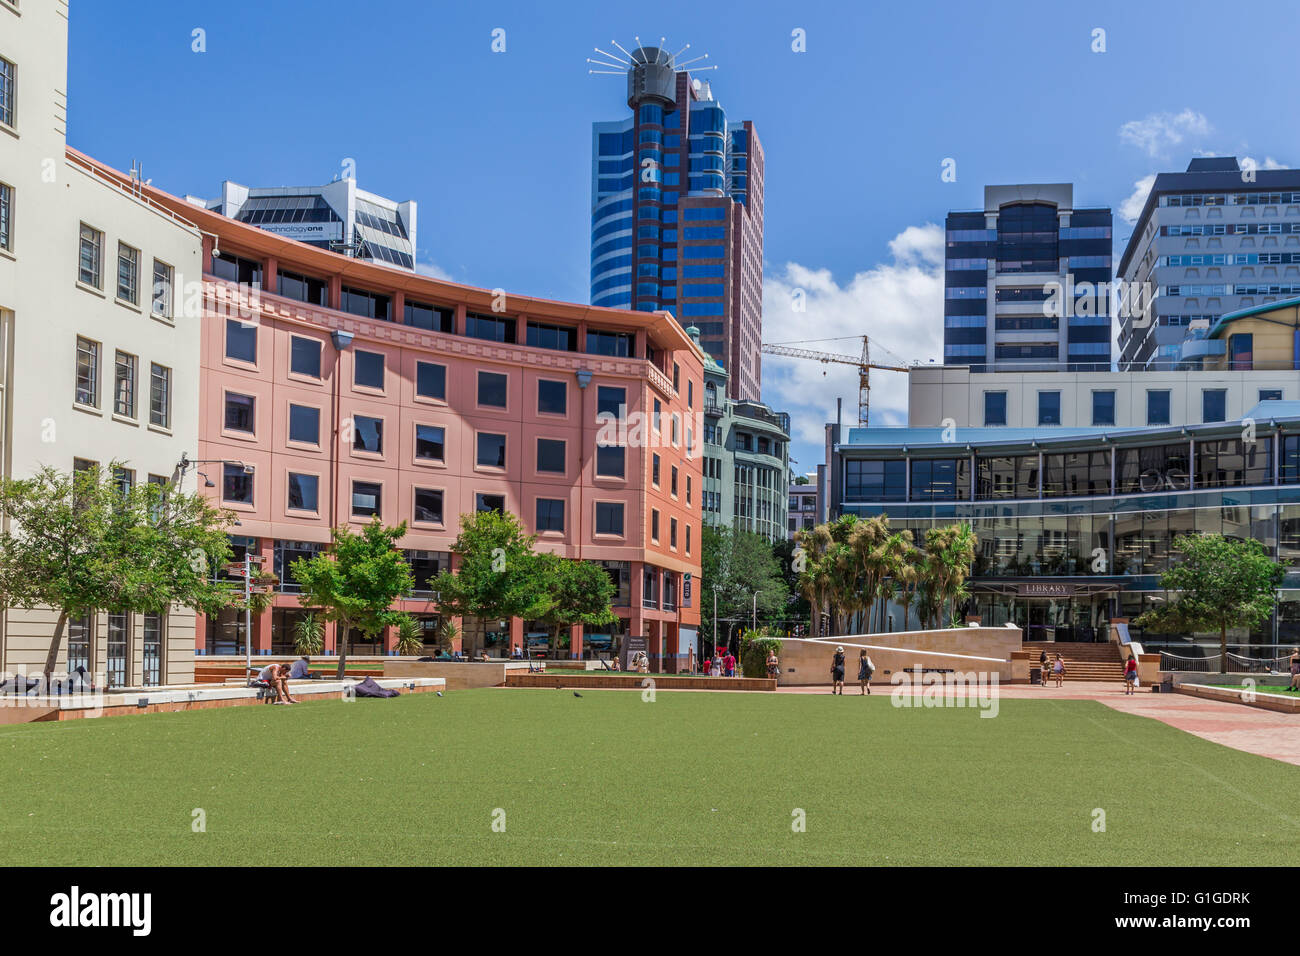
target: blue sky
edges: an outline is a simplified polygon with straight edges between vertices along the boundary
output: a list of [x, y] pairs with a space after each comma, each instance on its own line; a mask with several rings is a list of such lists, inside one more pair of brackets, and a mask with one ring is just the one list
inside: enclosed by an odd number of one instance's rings
[[[260, 186], [326, 182], [353, 158], [361, 188], [419, 202], [419, 259], [459, 281], [567, 300], [587, 301], [590, 122], [625, 115], [623, 79], [588, 75], [585, 58], [612, 39], [691, 47], [720, 68], [707, 74], [730, 119], [753, 119], [766, 150], [765, 341], [787, 341], [862, 334], [905, 359], [937, 359], [942, 333], [941, 225], [947, 210], [978, 207], [986, 182], [1074, 182], [1076, 203], [1115, 207], [1117, 247], [1129, 233], [1118, 211], [1146, 175], [1184, 167], [1198, 153], [1235, 154], [1287, 166], [1300, 162], [1300, 129], [1295, 120], [1294, 40], [1300, 9], [1292, 1], [1234, 6], [1208, 2], [1050, 3], [661, 3], [632, 8], [606, 2], [535, 3], [305, 0], [134, 0], [129, 11], [105, 0], [73, 0], [71, 25], [69, 142], [120, 169], [139, 159], [155, 185], [173, 192], [215, 196], [223, 178]], [[797, 469], [820, 460], [818, 432], [842, 394], [848, 416], [856, 406], [856, 374], [850, 369], [765, 359], [764, 399], [795, 414]], [[906, 407], [904, 376], [880, 374], [873, 383], [873, 424], [901, 421]], [[956, 159], [957, 182], [940, 181], [940, 163]], [[807, 313], [789, 309], [794, 288], [805, 290]], [[206, 53], [191, 52], [193, 29], [206, 30]], [[493, 29], [505, 29], [506, 52], [491, 52]], [[806, 53], [791, 49], [794, 29], [806, 32]], [[1105, 53], [1091, 51], [1096, 28], [1105, 29]], [[852, 340], [816, 346], [856, 353]]]

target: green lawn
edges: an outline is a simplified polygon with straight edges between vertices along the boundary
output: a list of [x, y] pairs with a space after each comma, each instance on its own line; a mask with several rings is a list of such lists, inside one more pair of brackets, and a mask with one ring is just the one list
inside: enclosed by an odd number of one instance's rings
[[[0, 864], [19, 864], [786, 864], [1293, 864], [1300, 833], [1300, 767], [1244, 754], [1094, 702], [1003, 700], [995, 720], [972, 709], [895, 709], [887, 697], [660, 692], [650, 704], [637, 692], [561, 690], [466, 690], [346, 704], [335, 701], [0, 727]], [[206, 833], [190, 832], [193, 809], [206, 810]], [[793, 809], [806, 811], [807, 832], [791, 832]], [[1106, 833], [1092, 832], [1094, 807], [1106, 812]], [[506, 832], [491, 830], [496, 807], [506, 811]]]

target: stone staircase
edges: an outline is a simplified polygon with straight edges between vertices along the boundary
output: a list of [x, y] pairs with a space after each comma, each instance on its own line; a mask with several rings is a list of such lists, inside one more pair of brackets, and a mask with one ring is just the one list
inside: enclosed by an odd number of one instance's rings
[[1031, 653], [1030, 667], [1037, 667], [1040, 653], [1045, 650], [1049, 658], [1049, 666], [1059, 652], [1065, 662], [1065, 681], [1081, 681], [1122, 683], [1124, 674], [1124, 664], [1117, 645], [1111, 642], [1098, 643], [1048, 642], [1024, 642], [1021, 649]]

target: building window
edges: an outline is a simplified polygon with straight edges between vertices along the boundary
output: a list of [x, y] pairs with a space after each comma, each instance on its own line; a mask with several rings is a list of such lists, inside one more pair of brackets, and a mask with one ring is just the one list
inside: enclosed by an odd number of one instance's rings
[[564, 532], [564, 525], [565, 500], [561, 499], [552, 499], [538, 498], [536, 504], [536, 532], [549, 531]]
[[845, 461], [845, 498], [852, 500], [879, 501], [904, 500], [906, 493], [906, 462], [901, 460], [887, 461], [850, 459]]
[[677, 497], [678, 493], [678, 477], [679, 473], [676, 465], [670, 467], [670, 493], [673, 497]]
[[911, 461], [911, 500], [967, 500], [970, 496], [968, 458], [952, 459], [916, 460]]
[[595, 505], [595, 534], [600, 535], [615, 535], [623, 538], [623, 502], [615, 501], [597, 501]]
[[1039, 391], [1038, 396], [1038, 426], [1059, 426], [1061, 422], [1061, 393], [1057, 391]]
[[598, 446], [596, 452], [595, 473], [597, 477], [618, 478], [625, 478], [625, 448], [621, 446]]
[[407, 300], [404, 305], [404, 324], [412, 327], [439, 332], [450, 333], [454, 331], [454, 311], [447, 308]]
[[116, 354], [115, 365], [114, 414], [134, 419], [136, 412], [136, 386], [137, 360], [136, 356], [119, 351]]
[[382, 390], [384, 386], [384, 356], [380, 353], [358, 350], [354, 354], [354, 386]]
[[320, 409], [308, 406], [289, 404], [289, 440], [314, 445], [319, 445], [319, 431]]
[[1211, 423], [1227, 421], [1226, 409], [1226, 389], [1202, 389], [1202, 418], [1204, 423]]
[[119, 241], [118, 267], [117, 272], [117, 298], [134, 305], [138, 304], [139, 280], [139, 250]]
[[1107, 495], [1111, 493], [1110, 481], [1111, 477], [1110, 455], [1108, 451], [1085, 452], [1043, 455], [1042, 493], [1044, 497]]
[[256, 364], [257, 358], [257, 324], [248, 324], [236, 319], [226, 319], [226, 333], [225, 358], [250, 364]]
[[289, 510], [316, 512], [318, 508], [318, 496], [319, 480], [317, 476], [289, 472], [288, 477], [288, 499], [287, 506]]
[[117, 493], [122, 499], [126, 499], [134, 486], [135, 478], [135, 474], [134, 470], [120, 467], [114, 469], [113, 476], [114, 486]]
[[1003, 391], [985, 391], [984, 396], [984, 427], [1006, 426], [1007, 422], [1007, 393]]
[[341, 311], [360, 316], [385, 321], [391, 321], [390, 296], [342, 286], [340, 296]]
[[653, 542], [658, 543], [659, 537], [660, 513], [658, 509], [651, 509], [650, 536]]
[[445, 431], [443, 427], [421, 424], [416, 424], [415, 457], [420, 460], [441, 462], [445, 460]]
[[255, 433], [255, 397], [234, 393], [227, 393], [225, 397], [225, 408], [224, 427], [228, 430], [243, 432], [251, 434]]
[[328, 305], [328, 283], [323, 280], [287, 271], [277, 271], [277, 291], [279, 295], [293, 300], [324, 307]]
[[564, 381], [544, 380], [538, 380], [538, 413], [562, 415], [567, 414], [567, 385]]
[[95, 342], [78, 337], [76, 355], [76, 381], [75, 400], [77, 404], [97, 408], [99, 407], [99, 367], [100, 345]]
[[670, 518], [669, 527], [669, 547], [676, 550], [678, 541], [678, 520], [675, 518]]
[[246, 467], [238, 464], [226, 463], [223, 467], [222, 501], [253, 504], [253, 483], [254, 475]]
[[378, 454], [383, 454], [383, 419], [369, 416], [353, 416], [353, 450]]
[[15, 85], [16, 67], [14, 63], [0, 57], [0, 124], [11, 127], [15, 127], [15, 112], [16, 106]]
[[659, 455], [656, 453], [652, 455], [652, 485], [658, 488], [660, 484], [661, 468], [661, 460]]
[[143, 615], [142, 672], [142, 685], [147, 686], [161, 686], [162, 680], [164, 618], [163, 614], [152, 613]]
[[221, 253], [211, 259], [210, 267], [212, 276], [226, 281], [246, 286], [255, 286], [260, 289], [262, 280], [262, 265], [260, 261], [247, 259], [227, 253]]
[[1156, 390], [1148, 389], [1147, 394], [1147, 426], [1170, 425], [1170, 390]]
[[321, 344], [318, 340], [297, 336], [291, 336], [290, 372], [315, 379], [321, 379], [321, 359], [322, 349]]
[[173, 296], [174, 270], [172, 266], [156, 259], [153, 262], [153, 280], [151, 300], [151, 310], [153, 315], [165, 318], [171, 318], [173, 309]]
[[381, 516], [381, 500], [382, 488], [380, 484], [375, 482], [353, 481], [352, 486], [352, 493], [351, 512], [353, 516], [362, 517]]
[[507, 408], [507, 389], [508, 379], [505, 374], [479, 371], [477, 382], [477, 402], [481, 407]]
[[466, 336], [501, 343], [515, 343], [516, 320], [512, 318], [497, 318], [485, 316], [474, 313], [466, 313]]
[[1283, 397], [1283, 389], [1260, 389], [1258, 393], [1260, 402], [1269, 401], [1281, 401]]
[[486, 433], [478, 433], [476, 443], [476, 465], [482, 467], [505, 468], [506, 436], [502, 434]]
[[446, 365], [425, 362], [417, 362], [416, 369], [416, 393], [417, 397], [445, 400], [446, 396]]
[[526, 328], [526, 345], [533, 347], [565, 351], [576, 351], [577, 337], [577, 330], [573, 328], [540, 323], [529, 321]]
[[562, 440], [538, 438], [537, 443], [537, 472], [564, 474], [566, 469], [566, 442]]
[[1092, 426], [1115, 426], [1115, 390], [1093, 390], [1092, 395]]
[[93, 629], [93, 617], [87, 613], [75, 616], [70, 616], [68, 622], [68, 673], [74, 673], [80, 670], [88, 675], [91, 669]]
[[107, 620], [106, 645], [106, 672], [107, 686], [111, 688], [120, 687], [127, 685], [129, 638], [129, 616], [123, 613], [109, 613]]
[[1230, 370], [1251, 370], [1253, 366], [1253, 333], [1239, 333], [1229, 336], [1228, 348], [1229, 366]]
[[0, 183], [0, 249], [7, 251], [12, 251], [13, 188], [6, 184]]
[[443, 524], [443, 491], [434, 489], [414, 488], [414, 520], [418, 522]]
[[599, 386], [597, 392], [597, 415], [608, 415], [620, 420], [624, 416], [626, 404], [626, 392], [624, 388], [609, 386]]
[[480, 493], [476, 495], [476, 511], [481, 512], [494, 511], [500, 513], [504, 513], [505, 509], [505, 495]]
[[78, 279], [81, 283], [99, 289], [101, 281], [103, 233], [83, 223], [80, 228], [78, 271]]
[[150, 423], [161, 428], [170, 428], [170, 369], [155, 363], [151, 363], [150, 400]]

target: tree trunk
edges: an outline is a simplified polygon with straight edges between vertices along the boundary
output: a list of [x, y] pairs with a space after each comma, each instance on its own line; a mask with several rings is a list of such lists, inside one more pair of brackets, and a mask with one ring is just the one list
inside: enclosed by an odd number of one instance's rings
[[341, 680], [345, 678], [345, 668], [347, 652], [347, 644], [350, 627], [347, 621], [340, 621], [336, 638], [336, 650], [338, 654], [338, 662], [336, 674], [336, 679]]
[[43, 671], [47, 692], [63, 640], [65, 629], [69, 615], [67, 609], [61, 609], [57, 620], [55, 632], [51, 640]]
[[1226, 633], [1226, 625], [1222, 625], [1220, 633], [1221, 634], [1220, 647], [1220, 672], [1226, 674], [1228, 671], [1228, 665]]

